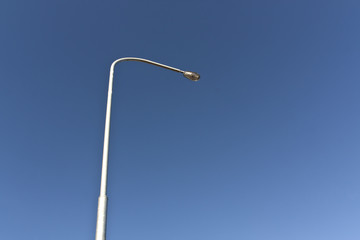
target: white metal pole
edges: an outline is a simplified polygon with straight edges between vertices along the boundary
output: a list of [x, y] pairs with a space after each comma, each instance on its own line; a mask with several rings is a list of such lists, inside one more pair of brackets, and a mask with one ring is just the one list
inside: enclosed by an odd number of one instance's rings
[[97, 222], [96, 227], [96, 240], [106, 240], [106, 229], [107, 207], [107, 197], [106, 193], [107, 183], [108, 156], [109, 146], [110, 119], [113, 82], [114, 68], [117, 63], [123, 61], [136, 61], [143, 62], [164, 68], [170, 70], [177, 72], [183, 73], [184, 76], [189, 79], [195, 81], [199, 80], [200, 76], [196, 73], [187, 71], [185, 71], [145, 59], [132, 57], [128, 57], [115, 60], [110, 67], [110, 71], [107, 102], [106, 114], [105, 127], [104, 138], [103, 153], [102, 166], [101, 179], [100, 194], [98, 200]]

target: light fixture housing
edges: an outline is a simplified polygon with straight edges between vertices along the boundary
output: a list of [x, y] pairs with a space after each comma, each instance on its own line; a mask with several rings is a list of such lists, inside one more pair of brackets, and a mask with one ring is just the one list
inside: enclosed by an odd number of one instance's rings
[[200, 79], [200, 75], [198, 73], [189, 71], [184, 71], [183, 73], [184, 77], [185, 77], [190, 80], [194, 81], [198, 81]]

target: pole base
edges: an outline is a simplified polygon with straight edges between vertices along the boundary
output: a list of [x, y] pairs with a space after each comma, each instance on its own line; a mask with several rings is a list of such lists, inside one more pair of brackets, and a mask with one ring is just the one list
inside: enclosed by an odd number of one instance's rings
[[102, 196], [99, 196], [98, 201], [97, 223], [96, 226], [96, 235], [95, 240], [106, 240], [106, 224], [107, 206], [107, 199], [108, 199], [106, 195]]

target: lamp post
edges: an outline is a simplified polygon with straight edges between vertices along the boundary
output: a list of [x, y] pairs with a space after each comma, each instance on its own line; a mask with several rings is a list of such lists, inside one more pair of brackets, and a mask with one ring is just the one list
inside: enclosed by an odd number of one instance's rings
[[107, 204], [107, 198], [106, 194], [107, 182], [108, 157], [109, 141], [110, 119], [111, 111], [112, 89], [113, 83], [113, 78], [114, 68], [117, 63], [124, 61], [137, 61], [146, 63], [150, 64], [170, 70], [181, 73], [190, 80], [195, 81], [199, 81], [200, 75], [194, 72], [185, 71], [165, 65], [145, 59], [132, 57], [126, 57], [115, 60], [112, 64], [110, 68], [109, 84], [107, 102], [106, 115], [105, 128], [104, 139], [103, 152], [102, 167], [101, 180], [100, 193], [98, 201], [97, 221], [96, 228], [96, 240], [106, 240], [106, 226]]

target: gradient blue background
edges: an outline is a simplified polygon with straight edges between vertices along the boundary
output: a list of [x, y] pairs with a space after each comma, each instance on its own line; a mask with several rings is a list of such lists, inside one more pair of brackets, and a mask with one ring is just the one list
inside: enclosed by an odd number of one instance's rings
[[360, 162], [360, 81], [360, 13], [360, 1], [196, 1], [39, 1], [4, 0], [0, 4], [1, 50], [0, 59], [0, 209], [0, 239], [60, 240], [67, 239], [94, 240], [97, 202], [99, 192], [103, 137], [109, 68], [113, 60], [127, 56], [143, 57], [176, 67], [201, 73], [201, 81], [194, 83], [173, 72], [142, 63], [126, 62], [116, 66], [110, 144], [109, 180], [108, 239], [145, 240], [323, 240], [360, 240]]

